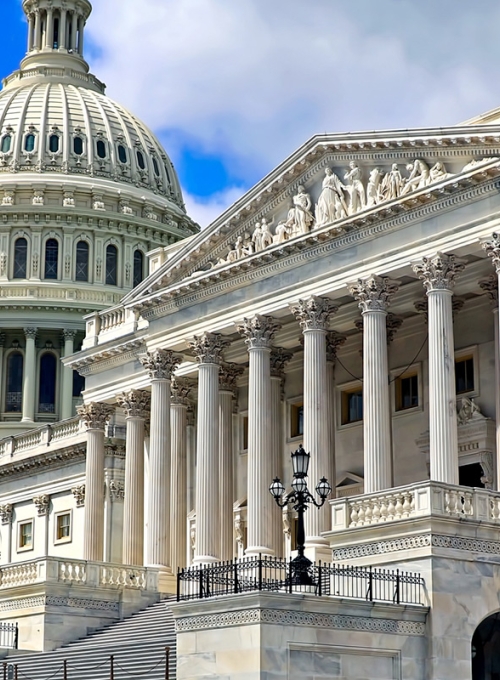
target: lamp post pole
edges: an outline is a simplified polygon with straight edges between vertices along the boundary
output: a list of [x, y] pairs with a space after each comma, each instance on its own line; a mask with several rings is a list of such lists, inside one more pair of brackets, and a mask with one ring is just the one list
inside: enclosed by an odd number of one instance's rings
[[312, 562], [304, 555], [305, 541], [304, 514], [310, 504], [318, 508], [322, 507], [332, 490], [330, 485], [326, 478], [322, 477], [318, 483], [315, 490], [320, 499], [319, 503], [308, 489], [306, 479], [311, 455], [305, 451], [301, 444], [298, 449], [291, 454], [293, 469], [292, 491], [285, 496], [285, 488], [278, 477], [274, 479], [269, 489], [277, 504], [281, 508], [290, 505], [298, 514], [297, 541], [297, 555], [291, 562], [291, 575], [292, 583], [296, 585], [314, 585], [310, 572]]

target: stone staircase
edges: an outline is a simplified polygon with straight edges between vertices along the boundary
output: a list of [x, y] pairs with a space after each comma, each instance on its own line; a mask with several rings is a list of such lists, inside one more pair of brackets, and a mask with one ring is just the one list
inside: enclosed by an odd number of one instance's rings
[[[138, 680], [166, 680], [166, 657], [165, 648], [170, 646], [170, 680], [176, 680], [175, 630], [173, 617], [169, 607], [169, 600], [163, 600], [119, 622], [114, 623], [83, 638], [51, 652], [9, 656], [6, 660], [8, 667], [8, 679], [17, 677], [22, 680], [64, 680], [64, 659], [67, 663], [66, 680], [130, 680], [134, 678]], [[111, 675], [110, 655], [114, 656], [114, 674]], [[16, 664], [18, 676], [13, 671]]]

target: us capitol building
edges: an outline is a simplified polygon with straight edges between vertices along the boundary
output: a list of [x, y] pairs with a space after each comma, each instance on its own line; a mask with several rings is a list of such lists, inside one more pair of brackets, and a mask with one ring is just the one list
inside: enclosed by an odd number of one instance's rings
[[[28, 23], [28, 51], [18, 70], [6, 79], [0, 97], [0, 431], [0, 608], [2, 625], [17, 624], [18, 650], [57, 655], [56, 648], [170, 597], [163, 603], [175, 620], [177, 678], [405, 680], [497, 680], [500, 676], [500, 399], [498, 276], [500, 269], [500, 108], [453, 127], [318, 135], [309, 140], [202, 232], [186, 213], [176, 172], [159, 142], [143, 123], [110, 99], [84, 59], [84, 31], [92, 8], [87, 0], [23, 0]], [[311, 494], [323, 476], [335, 487], [324, 506], [305, 511], [305, 543], [301, 535], [301, 510], [285, 495], [298, 492], [289, 455], [301, 445], [310, 456], [307, 480]], [[276, 476], [284, 481], [281, 511], [267, 489]], [[298, 553], [311, 561], [305, 578], [291, 568]], [[29, 677], [38, 677], [21, 655], [19, 668]]]

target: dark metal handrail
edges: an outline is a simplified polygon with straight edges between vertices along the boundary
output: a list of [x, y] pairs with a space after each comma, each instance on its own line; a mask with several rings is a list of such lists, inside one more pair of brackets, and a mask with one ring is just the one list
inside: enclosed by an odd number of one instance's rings
[[322, 596], [361, 599], [373, 602], [384, 602], [409, 605], [423, 605], [424, 578], [417, 573], [375, 568], [340, 566], [319, 563], [309, 565], [307, 585], [297, 572], [297, 567], [291, 561], [265, 556], [243, 558], [238, 560], [205, 565], [199, 565], [179, 570], [177, 577], [177, 601], [201, 599], [257, 591], [282, 592], [292, 593], [299, 592]]
[[0, 622], [0, 648], [18, 649], [18, 640], [19, 636], [18, 625], [17, 623], [12, 623]]

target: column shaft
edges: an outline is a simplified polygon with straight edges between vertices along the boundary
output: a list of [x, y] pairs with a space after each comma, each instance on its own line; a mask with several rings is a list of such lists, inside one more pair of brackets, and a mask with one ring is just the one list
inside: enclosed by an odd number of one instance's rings
[[[271, 376], [271, 475], [270, 479], [282, 476], [282, 377]], [[282, 519], [281, 513], [277, 512], [273, 512], [271, 517], [272, 541], [271, 547], [276, 557], [284, 557], [284, 545]]]
[[74, 51], [76, 50], [77, 44], [77, 16], [76, 12], [72, 12], [71, 15], [71, 39], [70, 48]]
[[223, 561], [231, 560], [234, 556], [233, 523], [234, 487], [233, 458], [233, 393], [229, 391], [219, 391], [219, 463], [220, 497], [219, 511], [221, 544], [220, 551], [220, 556]]
[[35, 49], [40, 50], [41, 48], [41, 19], [40, 10], [35, 10], [35, 18], [34, 41], [34, 45]]
[[123, 529], [123, 563], [129, 565], [143, 565], [144, 561], [144, 419], [140, 417], [126, 417], [126, 446], [125, 487]]
[[36, 329], [25, 329], [26, 345], [23, 384], [22, 407], [22, 421], [27, 422], [33, 422], [35, 414], [36, 387], [36, 349], [35, 345]]
[[429, 399], [430, 467], [431, 480], [454, 484], [458, 484], [458, 446], [454, 357], [453, 319], [452, 312], [452, 291], [448, 289], [428, 290], [429, 373]]
[[[61, 419], [64, 420], [72, 417], [73, 413], [73, 369], [70, 367], [62, 367], [62, 386], [61, 409]], [[65, 333], [64, 356], [67, 357], [74, 353], [74, 333]]]
[[172, 570], [175, 574], [178, 568], [186, 567], [187, 549], [187, 405], [174, 402], [171, 406], [171, 440], [172, 444], [171, 457], [171, 555]]
[[363, 416], [365, 493], [371, 493], [390, 488], [392, 483], [392, 469], [388, 372], [387, 338], [386, 327], [386, 311], [363, 311]]
[[89, 561], [103, 561], [104, 527], [104, 430], [98, 429], [88, 429], [87, 434], [86, 476], [84, 519], [84, 535], [83, 558]]
[[[335, 424], [336, 420], [335, 405], [335, 381], [334, 377], [335, 371], [335, 364], [331, 361], [327, 361], [326, 367], [327, 381], [327, 393], [328, 431], [328, 444], [329, 460], [328, 479], [330, 480], [332, 488], [330, 499], [336, 498], [336, 470], [335, 447]], [[331, 513], [327, 513], [327, 530], [330, 530]]]
[[495, 392], [496, 416], [496, 459], [495, 463], [496, 479], [496, 490], [500, 490], [500, 345], [499, 347], [500, 339], [500, 318], [498, 306], [494, 310], [495, 343], [495, 373], [496, 379], [495, 383], [496, 387]]
[[53, 12], [52, 8], [47, 10], [46, 20], [47, 24], [46, 25], [46, 47], [52, 49], [53, 49], [54, 37], [54, 27]]
[[28, 18], [28, 40], [27, 51], [30, 52], [32, 51], [34, 42], [34, 15], [30, 14]]
[[197, 438], [196, 506], [196, 532], [195, 563], [201, 563], [217, 561], [220, 556], [220, 528], [217, 524], [219, 516], [219, 397], [218, 388], [219, 365], [212, 363], [199, 363]]

